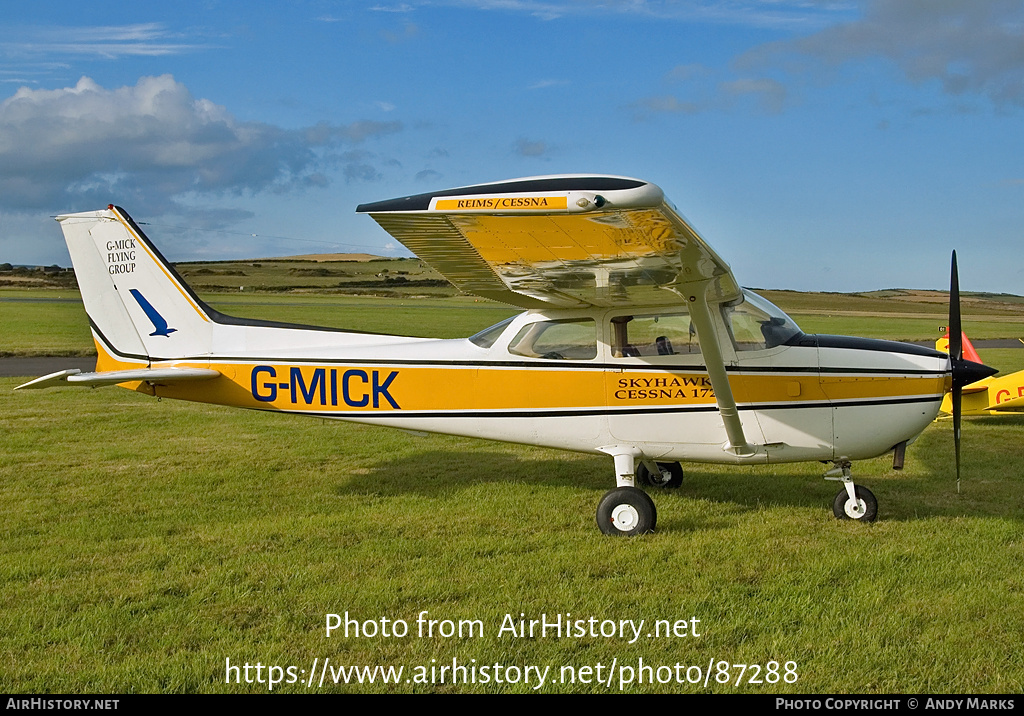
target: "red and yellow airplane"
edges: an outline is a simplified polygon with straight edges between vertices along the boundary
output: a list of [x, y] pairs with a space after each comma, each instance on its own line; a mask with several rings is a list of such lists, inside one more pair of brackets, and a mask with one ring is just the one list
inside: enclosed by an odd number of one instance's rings
[[755, 293], [741, 288], [727, 265], [652, 183], [616, 176], [567, 175], [521, 179], [405, 197], [357, 207], [464, 292], [519, 306], [526, 311], [466, 339], [441, 340], [380, 335], [235, 318], [216, 312], [198, 298], [122, 208], [58, 216], [72, 257], [98, 353], [96, 372], [61, 371], [19, 387], [35, 388], [64, 383], [83, 386], [118, 384], [150, 395], [604, 454], [613, 458], [615, 485], [597, 505], [597, 524], [606, 535], [635, 535], [655, 529], [655, 503], [634, 483], [673, 488], [682, 482], [681, 460], [739, 465], [807, 461], [834, 463], [826, 477], [844, 482], [832, 505], [838, 519], [875, 520], [876, 497], [851, 479], [851, 462], [892, 451], [900, 467], [905, 446], [933, 420], [948, 389], [990, 374], [991, 370], [929, 348], [878, 340], [803, 333], [785, 313]]
[[[962, 415], [993, 415], [1024, 412], [1024, 371], [1018, 371], [1011, 374], [990, 376], [964, 386], [963, 390]], [[965, 333], [962, 333], [963, 352], [965, 359], [979, 363], [982, 361]], [[940, 408], [940, 412], [949, 415], [953, 412], [952, 395], [947, 393]], [[936, 349], [947, 353], [949, 348], [949, 332], [936, 341]]]

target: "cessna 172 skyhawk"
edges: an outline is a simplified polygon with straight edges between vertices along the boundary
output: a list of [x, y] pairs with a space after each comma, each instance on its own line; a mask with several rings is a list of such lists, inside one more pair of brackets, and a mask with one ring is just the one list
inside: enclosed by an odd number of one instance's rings
[[955, 345], [950, 355], [909, 344], [803, 333], [789, 317], [762, 297], [740, 288], [727, 265], [653, 184], [623, 177], [576, 175], [532, 178], [458, 188], [357, 207], [463, 291], [528, 309], [467, 339], [440, 340], [370, 334], [228, 317], [210, 308], [195, 295], [122, 208], [58, 216], [70, 250], [98, 352], [96, 372], [62, 371], [19, 387], [121, 385], [150, 395], [606, 454], [613, 458], [616, 487], [600, 500], [596, 520], [605, 534], [634, 535], [655, 529], [655, 504], [634, 482], [673, 488], [683, 479], [679, 461], [743, 464], [819, 461], [835, 463], [829, 475], [844, 483], [832, 506], [836, 517], [870, 521], [878, 514], [874, 495], [851, 480], [850, 462], [892, 451], [900, 464], [905, 446], [934, 419], [946, 390], [978, 378], [988, 369], [962, 361]]

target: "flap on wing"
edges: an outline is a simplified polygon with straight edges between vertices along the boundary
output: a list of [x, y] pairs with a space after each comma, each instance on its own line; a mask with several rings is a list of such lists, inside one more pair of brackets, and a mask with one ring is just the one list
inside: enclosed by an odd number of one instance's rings
[[636, 179], [602, 176], [561, 176], [530, 178], [461, 188], [362, 205], [356, 211], [369, 214], [389, 233], [463, 291], [526, 308], [676, 304], [680, 299], [674, 292], [692, 283], [707, 282], [710, 302], [727, 301], [739, 297], [739, 288], [728, 266], [671, 205], [657, 186]]
[[84, 373], [77, 369], [64, 370], [38, 378], [15, 388], [16, 389], [38, 389], [65, 383], [72, 385], [87, 387], [96, 387], [138, 381], [162, 384], [184, 381], [205, 380], [219, 376], [220, 372], [212, 369], [192, 368], [162, 368], [160, 369], [145, 369]]

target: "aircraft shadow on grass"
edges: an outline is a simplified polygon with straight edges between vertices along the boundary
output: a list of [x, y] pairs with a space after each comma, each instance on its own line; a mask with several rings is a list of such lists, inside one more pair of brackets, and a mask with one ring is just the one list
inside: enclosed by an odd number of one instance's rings
[[[879, 519], [883, 521], [904, 521], [948, 517], [999, 517], [1020, 520], [1024, 517], [1021, 486], [1024, 481], [1024, 467], [1007, 471], [994, 464], [1006, 452], [997, 447], [985, 449], [987, 438], [973, 421], [966, 427], [975, 434], [969, 441], [974, 444], [965, 471], [962, 495], [957, 495], [951, 443], [945, 430], [928, 431], [908, 453], [906, 468], [900, 473], [891, 470], [886, 457], [878, 458], [879, 490], [890, 498]], [[442, 498], [474, 486], [515, 484], [543, 488], [567, 488], [600, 492], [607, 490], [600, 457], [570, 456], [566, 459], [531, 459], [500, 451], [457, 452], [442, 450], [427, 450], [412, 455], [382, 460], [336, 487], [338, 495], [373, 495], [382, 497], [408, 495]], [[822, 502], [831, 498], [834, 488], [813, 469], [789, 464], [725, 470], [718, 466], [684, 463], [684, 481], [679, 489], [647, 488], [659, 499], [678, 499], [675, 517], [660, 521], [662, 531], [727, 527], [733, 517], [768, 507], [805, 508], [819, 512]], [[1024, 416], [1006, 416], [984, 421], [988, 431], [1024, 432]], [[705, 506], [687, 510], [686, 501], [710, 501], [728, 507], [728, 514], [709, 515]], [[524, 513], [539, 496], [533, 492], [523, 498]], [[839, 526], [823, 518], [823, 524], [834, 530]]]

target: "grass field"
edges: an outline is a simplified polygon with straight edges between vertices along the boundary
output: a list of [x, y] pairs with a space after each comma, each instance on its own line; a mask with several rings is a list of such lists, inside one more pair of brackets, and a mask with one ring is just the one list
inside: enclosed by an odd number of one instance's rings
[[[436, 683], [441, 665], [549, 667], [542, 692], [617, 692], [630, 667], [651, 666], [654, 680], [672, 673], [673, 683], [622, 685], [627, 692], [878, 693], [1019, 693], [1024, 687], [1024, 573], [1024, 469], [1020, 461], [1024, 416], [964, 420], [964, 490], [956, 494], [949, 421], [934, 424], [908, 449], [906, 470], [894, 473], [889, 457], [854, 464], [854, 476], [878, 496], [880, 517], [875, 525], [836, 521], [829, 508], [839, 485], [820, 479], [825, 466], [809, 464], [738, 468], [689, 464], [682, 489], [656, 493], [659, 532], [637, 540], [602, 538], [594, 524], [594, 508], [612, 481], [607, 458], [440, 436], [418, 437], [399, 431], [154, 399], [119, 389], [10, 392], [20, 379], [0, 379], [0, 690], [8, 692], [266, 692], [264, 683], [226, 683], [226, 658], [234, 665], [293, 666], [296, 678], [274, 691], [445, 692], [531, 692], [537, 682], [499, 683]], [[509, 314], [508, 308], [460, 297], [410, 301], [309, 295], [205, 296], [228, 313], [427, 335], [466, 335]], [[0, 329], [8, 351], [90, 351], [80, 303], [0, 303]], [[646, 620], [641, 638], [499, 635], [505, 615], [535, 619], [568, 613], [576, 620]], [[404, 667], [400, 682], [344, 685], [305, 686], [315, 659], [333, 666]], [[358, 620], [405, 620], [411, 629], [406, 637], [324, 635], [326, 614], [347, 612]], [[432, 620], [480, 620], [482, 635], [417, 637], [417, 616], [425, 611]], [[797, 674], [796, 682], [719, 683], [714, 676], [738, 677], [738, 666], [719, 671], [718, 664], [778, 665], [777, 675]], [[699, 619], [699, 636], [647, 638], [650, 624]], [[1024, 350], [982, 351], [987, 362], [1006, 371], [1024, 369]], [[827, 318], [839, 305], [814, 305], [801, 296], [803, 316]], [[708, 685], [686, 683], [686, 666], [705, 671], [714, 663]], [[992, 312], [992, 325], [1024, 336], [1008, 313]], [[435, 668], [433, 683], [415, 683], [416, 667]], [[828, 332], [845, 333], [844, 321], [867, 317], [842, 314]], [[901, 315], [881, 317], [899, 329], [907, 319]]]
[[[467, 336], [515, 313], [517, 308], [466, 296], [442, 295], [420, 296], [410, 292], [391, 298], [369, 295], [347, 295], [301, 291], [260, 293], [200, 291], [199, 295], [214, 308], [231, 315], [367, 331], [448, 338]], [[784, 291], [764, 291], [765, 296], [790, 313], [805, 332], [849, 335], [897, 340], [933, 341], [947, 321], [943, 304], [895, 300], [891, 298], [834, 294], [807, 294]], [[77, 290], [0, 288], [0, 356], [49, 355], [95, 355], [86, 316]], [[1010, 301], [1005, 297], [967, 302], [964, 307], [964, 326], [973, 339], [1024, 338], [1024, 303]]]
[[[314, 657], [339, 665], [404, 666], [463, 663], [551, 666], [618, 665], [797, 662], [798, 683], [770, 685], [633, 685], [627, 691], [797, 692], [1019, 692], [1022, 687], [1024, 512], [1019, 454], [1024, 418], [970, 419], [964, 429], [965, 476], [963, 494], [955, 494], [949, 423], [933, 425], [911, 448], [904, 473], [893, 473], [886, 458], [856, 464], [855, 475], [876, 492], [882, 518], [873, 526], [836, 521], [829, 508], [837, 485], [821, 481], [822, 466], [812, 464], [742, 469], [689, 465], [683, 489], [656, 494], [660, 532], [640, 540], [602, 538], [592, 522], [595, 504], [610, 484], [606, 459], [457, 438], [419, 438], [395, 431], [151, 399], [119, 389], [10, 394], [14, 380], [3, 380], [0, 542], [0, 689], [9, 692], [262, 691], [266, 684], [225, 684], [225, 661], [312, 667]], [[496, 635], [505, 614], [531, 618], [568, 612], [581, 618], [667, 620], [700, 619], [700, 638], [622, 640], [610, 638], [515, 638]], [[403, 619], [413, 625], [422, 610], [439, 619], [481, 620], [487, 632], [473, 638], [325, 638], [325, 614], [347, 612], [360, 620]], [[377, 685], [330, 687], [340, 691], [528, 691], [525, 685]], [[603, 685], [548, 683], [543, 690], [607, 692]]]

